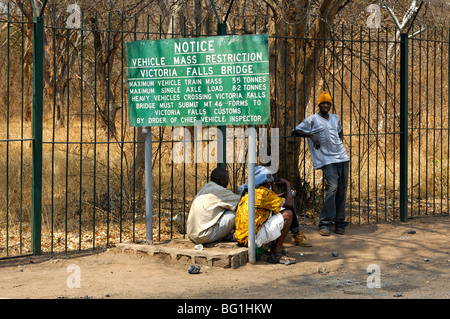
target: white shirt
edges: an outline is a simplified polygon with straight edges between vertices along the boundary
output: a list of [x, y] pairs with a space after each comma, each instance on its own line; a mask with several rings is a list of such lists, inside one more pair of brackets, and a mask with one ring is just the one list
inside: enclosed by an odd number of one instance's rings
[[235, 211], [240, 200], [240, 196], [210, 180], [198, 193], [193, 200], [187, 220], [187, 233], [189, 238], [196, 243], [204, 243], [209, 237], [215, 225], [226, 210]]
[[342, 127], [339, 118], [336, 114], [328, 114], [330, 118], [326, 119], [316, 113], [303, 120], [295, 129], [308, 134], [314, 134], [319, 140], [320, 144], [320, 148], [316, 149], [312, 140], [308, 137], [308, 144], [314, 169], [318, 169], [326, 165], [349, 161], [349, 159], [342, 141], [339, 136], [339, 133], [342, 132]]

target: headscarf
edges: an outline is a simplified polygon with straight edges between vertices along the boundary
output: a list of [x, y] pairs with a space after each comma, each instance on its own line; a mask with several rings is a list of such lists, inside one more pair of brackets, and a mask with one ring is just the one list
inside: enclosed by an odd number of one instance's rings
[[[255, 188], [261, 185], [267, 181], [273, 181], [274, 179], [272, 173], [267, 167], [262, 166], [259, 166], [255, 167]], [[238, 194], [243, 195], [244, 192], [248, 190], [248, 182], [247, 184], [241, 185], [238, 189]]]

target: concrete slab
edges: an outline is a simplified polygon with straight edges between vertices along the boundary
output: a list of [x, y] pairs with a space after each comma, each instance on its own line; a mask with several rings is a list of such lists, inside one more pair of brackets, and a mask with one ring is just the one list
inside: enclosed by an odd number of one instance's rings
[[235, 242], [220, 242], [204, 245], [202, 250], [195, 249], [195, 245], [188, 239], [174, 239], [166, 242], [158, 242], [151, 245], [147, 244], [123, 243], [115, 244], [115, 248], [123, 253], [130, 253], [143, 255], [156, 258], [163, 260], [177, 262], [196, 264], [212, 267], [231, 268], [238, 268], [248, 263], [248, 247], [238, 247]]

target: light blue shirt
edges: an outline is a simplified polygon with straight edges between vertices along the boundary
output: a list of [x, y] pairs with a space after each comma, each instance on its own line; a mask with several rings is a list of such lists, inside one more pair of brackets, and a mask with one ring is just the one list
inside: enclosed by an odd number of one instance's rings
[[316, 113], [303, 120], [295, 129], [308, 134], [314, 134], [319, 140], [320, 144], [320, 148], [316, 149], [312, 140], [308, 137], [308, 144], [314, 169], [318, 169], [330, 164], [350, 161], [342, 141], [338, 135], [342, 131], [342, 127], [339, 118], [336, 114], [328, 114], [330, 118], [326, 119]]

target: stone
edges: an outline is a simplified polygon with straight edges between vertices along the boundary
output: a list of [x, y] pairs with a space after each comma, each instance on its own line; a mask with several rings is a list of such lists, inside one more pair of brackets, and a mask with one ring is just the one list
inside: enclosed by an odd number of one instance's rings
[[318, 273], [324, 275], [328, 274], [327, 273], [327, 269], [323, 267], [319, 267], [318, 269]]
[[188, 273], [193, 274], [198, 274], [200, 271], [200, 266], [196, 266], [192, 264], [191, 264], [188, 269]]

